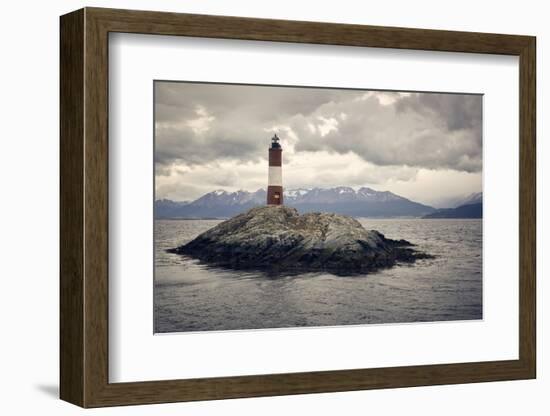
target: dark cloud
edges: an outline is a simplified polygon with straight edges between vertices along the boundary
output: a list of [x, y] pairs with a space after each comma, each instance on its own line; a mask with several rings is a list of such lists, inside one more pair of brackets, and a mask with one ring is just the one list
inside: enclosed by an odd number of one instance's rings
[[401, 99], [396, 104], [396, 110], [399, 112], [410, 111], [423, 114], [428, 117], [432, 117], [437, 118], [447, 125], [448, 130], [481, 129], [482, 107], [482, 100], [480, 95], [450, 94], [438, 94], [434, 93], [426, 94], [421, 94], [417, 93]]
[[173, 82], [155, 82], [155, 103], [157, 107], [157, 121], [163, 121], [176, 122], [193, 116], [198, 106], [207, 109], [208, 113], [218, 118], [238, 118], [241, 123], [245, 120], [252, 122], [271, 122], [275, 120], [284, 120], [290, 116], [297, 114], [309, 114], [322, 104], [335, 100], [342, 100], [361, 93], [357, 92], [331, 89], [257, 86], [226, 84], [193, 83]]
[[438, 169], [452, 169], [461, 171], [476, 172], [481, 170], [482, 158], [481, 133], [481, 96], [473, 96], [442, 94], [416, 94], [405, 97], [395, 93], [394, 100], [384, 105], [375, 94], [362, 100], [348, 101], [320, 106], [316, 113], [326, 119], [335, 120], [338, 127], [323, 135], [311, 127], [311, 119], [294, 119], [293, 127], [300, 138], [296, 150], [307, 150], [324, 149], [342, 153], [353, 151], [367, 161], [380, 165], [402, 165]]
[[157, 123], [155, 142], [155, 164], [162, 166], [167, 166], [177, 163], [200, 164], [220, 159], [254, 160], [260, 157], [260, 153], [265, 153], [266, 142], [265, 137], [252, 140], [253, 136], [259, 133], [252, 128], [245, 126], [240, 127], [226, 122], [222, 124], [215, 123], [207, 133], [198, 133], [190, 127], [181, 125], [175, 126]]
[[282, 132], [288, 148], [293, 145], [293, 152], [287, 152], [288, 159], [300, 157], [301, 152], [314, 152], [322, 150], [339, 154], [354, 153], [365, 161], [380, 166], [401, 166], [434, 169], [447, 169], [469, 172], [481, 172], [482, 156], [481, 136], [482, 98], [478, 95], [421, 93], [407, 94], [350, 90], [274, 87], [165, 82], [155, 82], [155, 158], [158, 175], [170, 174], [170, 167], [180, 164], [202, 165], [221, 160], [231, 160], [240, 163], [256, 162], [266, 157], [266, 148], [272, 131]]
[[187, 83], [155, 82], [155, 140], [156, 146], [155, 159], [157, 164], [166, 165], [180, 161], [193, 164], [204, 163], [221, 158], [237, 159], [243, 161], [255, 160], [265, 157], [265, 149], [272, 131], [279, 131], [295, 115], [309, 115], [322, 104], [350, 96], [338, 90], [319, 89], [253, 87], [249, 86]]

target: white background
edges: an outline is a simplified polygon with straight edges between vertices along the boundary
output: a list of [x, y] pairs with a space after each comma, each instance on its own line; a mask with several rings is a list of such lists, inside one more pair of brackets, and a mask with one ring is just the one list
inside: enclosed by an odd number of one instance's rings
[[[110, 41], [109, 157], [110, 261], [109, 279], [110, 381], [117, 382], [312, 371], [514, 359], [518, 359], [518, 192], [509, 192], [519, 187], [518, 122], [518, 61], [517, 57], [382, 49], [304, 45], [213, 39], [196, 39], [140, 35], [113, 34]], [[153, 163], [153, 109], [152, 84], [154, 79], [215, 81], [318, 86], [392, 88], [402, 90], [483, 93], [483, 188], [484, 192], [483, 251], [483, 321], [355, 326], [152, 335], [153, 321]], [[507, 239], [502, 238], [502, 224], [508, 224]], [[507, 262], [502, 262], [502, 252], [508, 252]], [[217, 62], [224, 62], [222, 71]]]
[[548, 206], [548, 192], [542, 193], [549, 170], [542, 165], [550, 162], [550, 148], [544, 141], [543, 116], [550, 91], [544, 64], [550, 53], [550, 34], [544, 2], [467, 1], [448, 3], [433, 1], [389, 1], [369, 4], [351, 1], [303, 3], [282, 0], [274, 2], [230, 1], [222, 3], [215, 1], [135, 1], [66, 1], [5, 3], [1, 14], [2, 46], [2, 117], [2, 138], [0, 173], [3, 196], [0, 219], [2, 264], [0, 302], [3, 332], [0, 358], [2, 399], [0, 409], [7, 414], [77, 414], [84, 411], [56, 399], [58, 380], [58, 61], [58, 15], [85, 5], [310, 20], [538, 35], [538, 41], [538, 196], [539, 228], [538, 241], [538, 303], [539, 353], [538, 380], [372, 391], [150, 406], [87, 411], [88, 414], [281, 414], [332, 414], [336, 413], [361, 414], [368, 412], [376, 414], [460, 415], [471, 414], [547, 414], [549, 406], [547, 393], [550, 386], [550, 365], [544, 353], [549, 331], [543, 331], [546, 308], [544, 303], [550, 300], [544, 277], [543, 241], [548, 242], [550, 228], [541, 214]]

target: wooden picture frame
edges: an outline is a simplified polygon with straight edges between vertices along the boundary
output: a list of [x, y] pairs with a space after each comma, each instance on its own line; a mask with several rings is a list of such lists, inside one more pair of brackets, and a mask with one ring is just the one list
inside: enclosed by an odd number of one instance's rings
[[[62, 399], [83, 407], [93, 407], [327, 392], [536, 378], [536, 291], [535, 287], [536, 219], [536, 160], [535, 137], [536, 126], [535, 65], [536, 41], [534, 37], [524, 36], [276, 20], [92, 8], [86, 8], [61, 16], [60, 56], [61, 76], [60, 106], [61, 174], [60, 311], [60, 395]], [[520, 183], [519, 322], [519, 359], [514, 360], [280, 374], [122, 383], [109, 383], [108, 372], [108, 132], [108, 36], [110, 32], [287, 42], [510, 55], [519, 56]]]

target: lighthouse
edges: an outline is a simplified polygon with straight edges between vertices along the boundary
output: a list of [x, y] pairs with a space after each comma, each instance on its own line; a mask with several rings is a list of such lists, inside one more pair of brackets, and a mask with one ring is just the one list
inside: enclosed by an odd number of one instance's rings
[[267, 198], [267, 205], [283, 205], [282, 169], [282, 149], [279, 141], [279, 137], [275, 134], [272, 139], [271, 145], [269, 149], [269, 158], [268, 156], [269, 164], [268, 179]]

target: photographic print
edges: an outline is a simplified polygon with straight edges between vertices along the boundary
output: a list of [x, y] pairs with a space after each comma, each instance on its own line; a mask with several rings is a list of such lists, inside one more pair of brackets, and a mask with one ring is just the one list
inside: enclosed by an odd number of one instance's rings
[[154, 235], [154, 332], [159, 333], [475, 320], [482, 319], [482, 94], [400, 91], [168, 81], [154, 81], [154, 162], [155, 166]]

